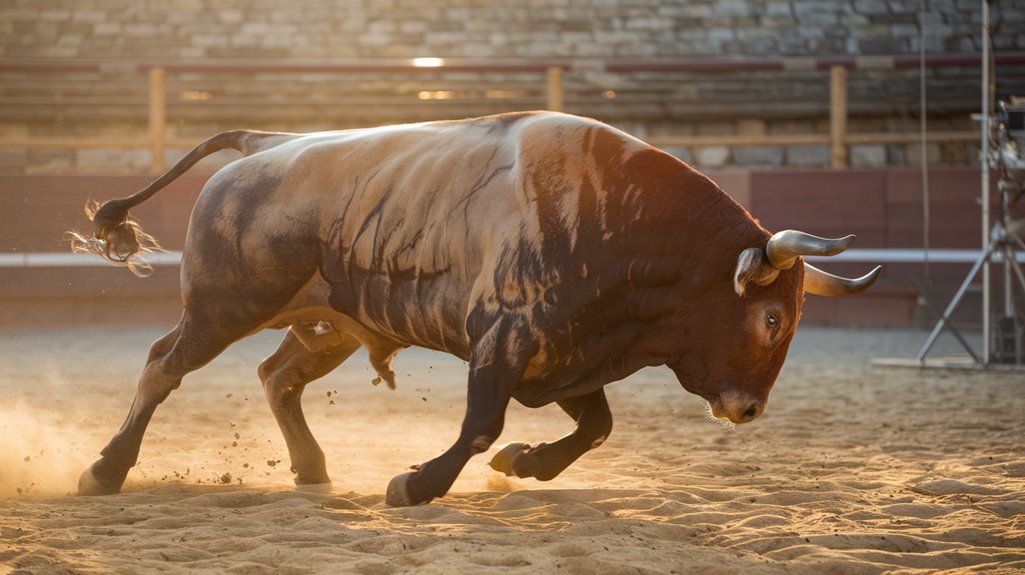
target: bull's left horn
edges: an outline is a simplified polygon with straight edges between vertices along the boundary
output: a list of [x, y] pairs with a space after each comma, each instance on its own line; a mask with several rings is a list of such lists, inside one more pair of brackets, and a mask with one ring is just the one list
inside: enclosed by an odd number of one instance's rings
[[793, 266], [798, 256], [828, 256], [835, 255], [844, 251], [853, 244], [856, 236], [852, 235], [837, 239], [828, 239], [793, 230], [786, 230], [775, 233], [769, 240], [766, 247], [766, 253], [770, 263], [777, 269], [786, 270]]
[[853, 295], [863, 292], [872, 286], [880, 274], [882, 267], [878, 266], [868, 274], [859, 278], [851, 279], [836, 276], [820, 270], [805, 262], [804, 292], [821, 296], [840, 296]]

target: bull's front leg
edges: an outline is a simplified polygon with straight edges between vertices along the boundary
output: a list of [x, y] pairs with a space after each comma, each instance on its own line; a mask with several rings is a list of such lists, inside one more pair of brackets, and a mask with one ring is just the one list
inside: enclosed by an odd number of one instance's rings
[[519, 380], [529, 355], [523, 338], [517, 337], [509, 330], [496, 328], [489, 331], [490, 336], [484, 344], [475, 346], [471, 359], [468, 383], [467, 408], [458, 440], [448, 450], [438, 457], [415, 467], [413, 471], [398, 475], [388, 484], [386, 503], [392, 506], [409, 506], [427, 503], [446, 494], [462, 469], [472, 456], [485, 451], [495, 442], [503, 429], [505, 412], [515, 385]]
[[509, 476], [515, 476], [523, 478], [532, 477], [542, 481], [547, 481], [553, 479], [586, 452], [599, 446], [606, 440], [612, 429], [612, 417], [603, 388], [589, 394], [558, 401], [558, 405], [575, 420], [577, 425], [574, 431], [554, 442], [532, 446], [522, 443], [511, 443], [500, 450], [489, 463], [492, 468]]

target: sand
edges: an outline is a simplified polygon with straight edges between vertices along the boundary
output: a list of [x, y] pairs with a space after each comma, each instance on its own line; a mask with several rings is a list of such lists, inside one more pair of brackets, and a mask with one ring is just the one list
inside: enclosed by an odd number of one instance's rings
[[[360, 355], [306, 390], [306, 415], [326, 454], [334, 485], [330, 492], [295, 491], [283, 442], [254, 375], [258, 362], [272, 351], [282, 333], [268, 332], [239, 343], [215, 362], [189, 377], [158, 411], [122, 494], [95, 498], [73, 495], [78, 474], [92, 461], [126, 414], [149, 343], [162, 333], [150, 328], [96, 329], [0, 333], [0, 575], [12, 573], [670, 573], [821, 574], [1025, 572], [1025, 375], [929, 371], [870, 367], [872, 356], [912, 356], [925, 337], [922, 331], [801, 328], [763, 418], [731, 430], [707, 419], [702, 400], [683, 391], [668, 370], [649, 369], [607, 388], [616, 423], [610, 439], [551, 482], [505, 478], [485, 466], [496, 448], [471, 460], [449, 496], [422, 507], [389, 509], [382, 501], [390, 477], [443, 451], [455, 437], [462, 416], [466, 365], [457, 359], [412, 349], [397, 358], [398, 391], [374, 385], [365, 357]], [[552, 440], [570, 430], [572, 422], [555, 407], [531, 410], [514, 405], [501, 442]]]

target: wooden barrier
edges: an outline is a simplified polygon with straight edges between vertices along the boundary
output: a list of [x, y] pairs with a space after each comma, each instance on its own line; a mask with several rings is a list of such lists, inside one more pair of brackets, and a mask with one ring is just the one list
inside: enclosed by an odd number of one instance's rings
[[[147, 278], [135, 278], [125, 269], [107, 265], [97, 257], [91, 266], [43, 254], [71, 255], [64, 234], [67, 229], [91, 230], [82, 208], [86, 201], [127, 195], [149, 184], [150, 176], [0, 176], [0, 205], [15, 207], [0, 211], [0, 253], [5, 254], [0, 263], [0, 326], [63, 326], [94, 323], [172, 323], [182, 309], [178, 293], [178, 265], [173, 253], [155, 261], [155, 273]], [[904, 168], [883, 170], [736, 172], [715, 175], [718, 184], [752, 212], [770, 230], [793, 228], [824, 236], [858, 235], [857, 248], [891, 250], [921, 246], [921, 181], [917, 170]], [[869, 296], [854, 298], [807, 298], [804, 323], [826, 323], [907, 325], [922, 319], [911, 280], [921, 275], [921, 264], [904, 257], [888, 257], [884, 275]], [[970, 168], [934, 168], [931, 198], [933, 250], [960, 250], [977, 248], [980, 229], [976, 200], [979, 170]], [[170, 251], [183, 249], [189, 215], [206, 177], [185, 174], [132, 213]], [[959, 285], [969, 265], [961, 252], [935, 252], [930, 273], [940, 302]], [[847, 276], [864, 274], [872, 263], [839, 258], [821, 262], [820, 267]], [[872, 259], [872, 252], [862, 252], [863, 259]]]
[[[891, 144], [919, 142], [921, 135], [916, 132], [847, 133], [847, 75], [849, 70], [868, 69], [904, 69], [919, 65], [917, 56], [880, 56], [869, 58], [793, 58], [601, 60], [545, 59], [517, 60], [458, 60], [437, 58], [405, 60], [366, 60], [331, 62], [288, 62], [284, 63], [217, 61], [192, 64], [176, 62], [112, 62], [73, 60], [0, 60], [0, 71], [37, 74], [98, 73], [114, 68], [148, 74], [148, 136], [36, 137], [3, 136], [0, 140], [0, 149], [86, 149], [107, 148], [151, 150], [151, 172], [163, 172], [165, 151], [168, 147], [192, 148], [199, 140], [178, 138], [168, 134], [166, 80], [168, 74], [199, 72], [293, 73], [297, 74], [316, 73], [345, 74], [365, 72], [399, 72], [412, 74], [427, 71], [478, 72], [535, 72], [544, 75], [546, 107], [551, 110], [563, 110], [565, 106], [564, 77], [565, 72], [590, 71], [616, 72], [647, 71], [710, 73], [805, 69], [829, 71], [830, 97], [830, 132], [826, 134], [751, 134], [695, 136], [656, 136], [647, 139], [652, 145], [687, 147], [729, 146], [733, 147], [829, 145], [832, 168], [845, 168], [848, 164], [847, 146], [868, 143]], [[927, 57], [927, 67], [970, 67], [979, 65], [979, 54], [940, 54]], [[979, 137], [976, 131], [943, 131], [928, 133], [928, 142], [975, 142]], [[1025, 65], [1025, 52], [1004, 52], [995, 54], [996, 63], [1006, 65]]]

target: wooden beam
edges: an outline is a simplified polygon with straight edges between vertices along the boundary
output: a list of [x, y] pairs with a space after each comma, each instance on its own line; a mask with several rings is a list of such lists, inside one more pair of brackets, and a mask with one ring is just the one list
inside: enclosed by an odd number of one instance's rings
[[34, 137], [0, 138], [0, 149], [52, 150], [67, 149], [139, 149], [149, 147], [149, 139], [145, 137], [117, 136], [98, 136], [96, 137]]
[[777, 134], [757, 135], [736, 134], [732, 135], [678, 136], [652, 136], [644, 139], [649, 144], [660, 147], [701, 147], [724, 146], [738, 147], [773, 146], [828, 145], [831, 141], [829, 135], [823, 134]]
[[842, 66], [833, 66], [831, 70], [830, 89], [830, 127], [831, 165], [834, 169], [847, 168], [847, 145], [847, 69]]
[[[882, 132], [880, 133], [859, 133], [847, 134], [845, 140], [847, 144], [900, 144], [919, 143], [922, 135], [918, 132]], [[946, 132], [928, 132], [926, 138], [928, 142], [940, 142], [975, 141], [979, 139], [979, 131], [950, 131]]]
[[166, 145], [166, 70], [157, 66], [149, 70], [149, 132], [151, 156], [151, 173], [158, 174], [165, 170], [164, 154]]
[[552, 66], [547, 69], [547, 88], [546, 109], [552, 111], [563, 111], [564, 99], [563, 72], [563, 68], [558, 66]]

